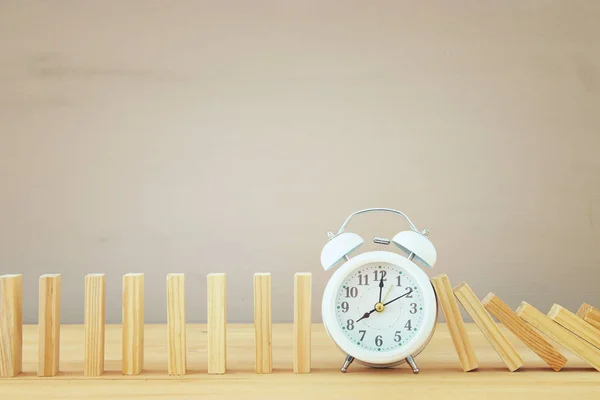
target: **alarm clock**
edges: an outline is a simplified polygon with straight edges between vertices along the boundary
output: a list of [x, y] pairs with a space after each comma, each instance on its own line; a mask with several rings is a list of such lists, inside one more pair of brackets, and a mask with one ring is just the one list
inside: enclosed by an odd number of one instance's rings
[[[322, 318], [328, 336], [346, 356], [340, 371], [345, 373], [353, 360], [373, 368], [387, 368], [407, 363], [415, 374], [419, 372], [415, 359], [430, 341], [435, 329], [438, 311], [436, 295], [430, 280], [421, 267], [432, 268], [438, 258], [435, 248], [428, 238], [429, 230], [419, 231], [405, 213], [391, 208], [371, 208], [356, 211], [348, 217], [336, 233], [328, 232], [329, 240], [322, 249], [321, 258], [322, 267], [327, 271], [338, 266], [325, 287], [322, 303]], [[350, 258], [350, 254], [356, 251], [364, 242], [361, 236], [345, 230], [351, 219], [358, 215], [377, 212], [391, 213], [403, 216], [412, 229], [399, 232], [391, 240], [377, 236], [372, 241], [383, 246], [393, 244], [398, 252], [382, 250], [365, 252]]]

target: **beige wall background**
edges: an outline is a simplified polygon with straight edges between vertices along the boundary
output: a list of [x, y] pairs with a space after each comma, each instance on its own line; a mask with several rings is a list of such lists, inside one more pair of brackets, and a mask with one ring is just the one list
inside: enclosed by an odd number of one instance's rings
[[[186, 272], [189, 321], [206, 320], [205, 275], [210, 272], [227, 272], [229, 321], [252, 321], [252, 276], [255, 271], [273, 273], [273, 319], [279, 322], [292, 320], [293, 274], [299, 271], [313, 272], [313, 317], [319, 322], [321, 294], [331, 273], [322, 271], [318, 260], [329, 230], [336, 230], [350, 212], [367, 207], [394, 207], [405, 211], [420, 229], [428, 227], [438, 251], [438, 265], [427, 274], [447, 273], [455, 284], [466, 279], [481, 298], [492, 290], [515, 308], [524, 299], [546, 312], [554, 301], [574, 310], [584, 301], [600, 305], [600, 1], [266, 1], [1, 1], [0, 7], [0, 273], [25, 273], [25, 322], [37, 322], [37, 278], [42, 273], [63, 273], [62, 322], [83, 323], [83, 275], [94, 271], [107, 273], [108, 322], [120, 322], [121, 275], [128, 272], [146, 273], [146, 322], [166, 322], [166, 273]], [[349, 227], [367, 238], [390, 235], [409, 228], [401, 218], [381, 215], [360, 217]]]

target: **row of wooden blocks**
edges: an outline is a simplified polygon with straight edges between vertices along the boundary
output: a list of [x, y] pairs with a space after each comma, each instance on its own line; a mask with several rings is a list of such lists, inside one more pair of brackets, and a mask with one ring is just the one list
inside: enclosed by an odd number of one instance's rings
[[[0, 377], [15, 377], [22, 371], [22, 298], [23, 292], [22, 275], [2, 275], [0, 279]], [[142, 373], [144, 362], [144, 274], [132, 273], [123, 276], [122, 308], [122, 375], [136, 375]], [[38, 364], [37, 375], [45, 377], [55, 376], [59, 369], [61, 277], [58, 273], [39, 277], [38, 350]], [[105, 319], [105, 274], [90, 274], [85, 277], [84, 327], [85, 339], [83, 359], [85, 376], [98, 376], [104, 373]], [[185, 282], [183, 274], [168, 274], [166, 282], [167, 299], [168, 371], [169, 375], [182, 375], [186, 373], [186, 335]], [[226, 274], [215, 273], [207, 275], [208, 347], [208, 374], [222, 374], [226, 372]], [[295, 373], [309, 373], [311, 368], [311, 273], [297, 273], [294, 277], [294, 338], [293, 369]], [[254, 316], [256, 360], [255, 367], [256, 373], [268, 373], [272, 372], [271, 323], [271, 274], [258, 272], [254, 277]]]
[[470, 287], [464, 282], [453, 289], [447, 276], [444, 274], [431, 279], [435, 289], [463, 370], [470, 371], [478, 368], [478, 361], [466, 331], [456, 300], [461, 304], [506, 365], [510, 371], [515, 371], [523, 365], [523, 360], [490, 316], [493, 316], [551, 367], [556, 371], [560, 371], [568, 360], [546, 339], [549, 338], [572, 353], [586, 361], [595, 369], [600, 371], [600, 310], [584, 303], [575, 314], [557, 304], [554, 305], [546, 315], [524, 301], [515, 312], [497, 296], [491, 292], [480, 301]]

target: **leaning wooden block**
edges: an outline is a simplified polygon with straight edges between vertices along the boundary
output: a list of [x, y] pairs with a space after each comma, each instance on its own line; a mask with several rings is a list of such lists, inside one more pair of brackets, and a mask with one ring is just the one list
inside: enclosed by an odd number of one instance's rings
[[469, 286], [464, 281], [454, 289], [455, 295], [489, 342], [504, 362], [510, 371], [512, 372], [520, 368], [523, 364], [522, 359], [492, 319]]
[[600, 310], [588, 304], [583, 303], [577, 312], [576, 316], [577, 315], [593, 326], [600, 331]]
[[548, 314], [551, 319], [597, 348], [600, 348], [600, 331], [599, 331], [591, 325], [576, 315], [572, 313], [558, 304], [554, 304]]
[[212, 273], [207, 275], [207, 284], [208, 346], [208, 374], [224, 374], [226, 371], [226, 275], [223, 273]]
[[600, 351], [596, 348], [558, 324], [552, 320], [547, 316], [526, 302], [522, 302], [516, 311], [517, 315], [522, 318], [541, 332], [577, 356], [585, 360], [596, 369], [600, 371]]
[[49, 377], [54, 376], [58, 373], [59, 367], [60, 341], [60, 310], [61, 288], [61, 276], [58, 274], [47, 274], [41, 276], [39, 280], [39, 299], [38, 322], [38, 366], [37, 375], [41, 377]]
[[254, 316], [255, 338], [255, 351], [256, 355], [255, 366], [256, 373], [262, 374], [272, 372], [272, 348], [271, 339], [272, 335], [271, 314], [271, 275], [268, 273], [258, 273], [254, 275]]
[[432, 283], [437, 295], [438, 301], [441, 307], [445, 317], [447, 326], [449, 331], [460, 362], [462, 367], [465, 372], [478, 368], [478, 361], [473, 347], [470, 340], [455, 297], [453, 291], [450, 281], [446, 274], [442, 274], [431, 279]]
[[144, 360], [144, 274], [137, 273], [123, 275], [122, 310], [122, 375], [136, 375], [142, 372]]
[[105, 357], [104, 353], [105, 345], [105, 274], [90, 274], [85, 277], [84, 326], [84, 376], [99, 376], [103, 374]]
[[18, 274], [4, 275], [0, 277], [0, 378], [13, 377], [17, 376], [22, 370], [22, 352], [23, 348], [22, 341], [22, 297], [23, 293], [22, 284], [22, 275]]
[[554, 371], [560, 371], [567, 362], [567, 359], [537, 332], [514, 312], [512, 309], [493, 293], [489, 293], [482, 301], [483, 306], [504, 325], [509, 330], [549, 365]]
[[311, 369], [311, 283], [312, 275], [309, 273], [297, 273], [294, 277], [294, 324], [293, 328], [294, 332], [293, 339], [293, 369], [294, 373], [309, 373]]
[[167, 322], [168, 344], [168, 371], [169, 375], [184, 375], [186, 372], [186, 323], [185, 300], [185, 287], [184, 274], [168, 274], [167, 279]]

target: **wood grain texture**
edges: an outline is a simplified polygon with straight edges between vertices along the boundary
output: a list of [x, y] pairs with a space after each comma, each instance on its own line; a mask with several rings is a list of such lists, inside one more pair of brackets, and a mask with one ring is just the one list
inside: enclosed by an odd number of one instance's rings
[[600, 330], [600, 310], [588, 304], [584, 303], [580, 307], [577, 312], [577, 315], [584, 320], [597, 329]]
[[294, 310], [293, 341], [293, 369], [295, 373], [309, 373], [311, 370], [311, 309], [312, 287], [312, 275], [309, 273], [296, 273], [294, 277]]
[[463, 371], [467, 372], [478, 368], [478, 361], [469, 337], [452, 288], [451, 283], [446, 274], [442, 274], [432, 278], [431, 281], [437, 295], [438, 301], [441, 307], [457, 354]]
[[121, 358], [122, 366], [122, 374], [127, 375], [136, 375], [142, 372], [144, 364], [144, 274], [138, 273], [131, 273], [123, 276], [122, 309], [122, 354]]
[[510, 371], [513, 372], [523, 366], [523, 360], [505, 336], [498, 327], [480, 302], [475, 294], [467, 284], [464, 282], [457, 286], [454, 290], [455, 295], [465, 309], [504, 362]]
[[227, 367], [227, 360], [226, 319], [226, 275], [223, 273], [212, 273], [207, 275], [207, 308], [208, 362], [208, 374], [225, 374]]
[[501, 323], [550, 366], [554, 371], [560, 371], [567, 364], [567, 359], [536, 331], [515, 313], [512, 309], [493, 293], [489, 293], [482, 301], [482, 303], [488, 312], [498, 319]]
[[105, 286], [105, 274], [90, 274], [85, 277], [84, 323], [84, 375], [89, 376], [101, 376], [104, 370], [105, 326], [105, 295], [106, 291]]
[[186, 320], [185, 297], [185, 279], [184, 274], [168, 274], [167, 279], [167, 318], [168, 340], [168, 369], [169, 375], [184, 375], [186, 372], [186, 355], [187, 351], [186, 338]]
[[0, 275], [0, 377], [4, 378], [17, 376], [22, 371], [22, 349], [23, 345], [22, 332], [23, 325], [22, 321], [23, 309], [22, 303], [23, 297], [23, 292], [22, 275], [18, 274]]
[[576, 315], [558, 304], [554, 304], [548, 314], [550, 318], [568, 330], [594, 346], [600, 349], [600, 331]]
[[255, 372], [259, 374], [272, 373], [272, 332], [271, 309], [271, 277], [270, 273], [258, 273], [254, 275], [254, 317], [255, 339]]
[[522, 318], [542, 333], [547, 336], [572, 353], [586, 361], [597, 370], [600, 370], [600, 351], [582, 339], [572, 333], [526, 302], [522, 302], [516, 311], [517, 315]]
[[48, 377], [55, 376], [59, 369], [60, 341], [60, 312], [61, 290], [61, 276], [58, 274], [46, 274], [39, 277], [39, 298], [38, 321], [39, 332], [38, 337], [38, 367], [37, 374], [41, 377]]

